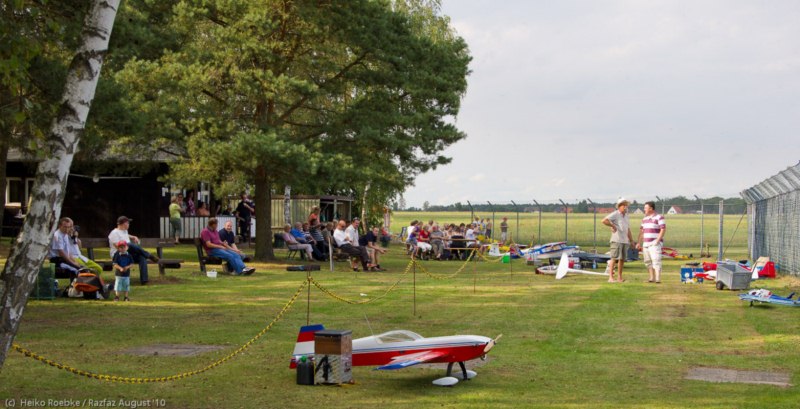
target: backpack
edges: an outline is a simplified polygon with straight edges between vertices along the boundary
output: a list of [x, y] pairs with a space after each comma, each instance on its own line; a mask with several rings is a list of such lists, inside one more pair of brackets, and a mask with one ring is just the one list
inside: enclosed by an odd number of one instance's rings
[[91, 299], [100, 298], [96, 296], [99, 290], [101, 293], [105, 292], [105, 286], [102, 279], [96, 274], [89, 272], [80, 272], [72, 285], [74, 289], [83, 293], [84, 298]]

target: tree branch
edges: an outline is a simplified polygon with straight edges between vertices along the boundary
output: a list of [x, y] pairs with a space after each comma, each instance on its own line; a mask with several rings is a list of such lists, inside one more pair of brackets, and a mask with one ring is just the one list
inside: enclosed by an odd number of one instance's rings
[[[319, 88], [324, 88], [328, 84], [335, 80], [340, 78], [346, 74], [351, 68], [357, 65], [367, 56], [368, 52], [364, 52], [350, 63], [344, 67], [336, 74], [321, 84]], [[311, 95], [305, 95], [293, 104], [280, 116], [278, 118], [282, 123], [296, 110], [301, 106], [309, 99]]]

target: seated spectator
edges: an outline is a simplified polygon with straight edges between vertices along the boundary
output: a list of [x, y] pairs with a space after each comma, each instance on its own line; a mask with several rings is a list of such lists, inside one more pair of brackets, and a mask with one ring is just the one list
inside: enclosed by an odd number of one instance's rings
[[317, 218], [310, 220], [309, 230], [310, 234], [314, 241], [314, 245], [323, 257], [323, 259], [327, 259], [328, 248], [327, 243], [324, 236], [322, 231], [326, 228], [322, 226]]
[[305, 252], [307, 260], [314, 260], [313, 250], [311, 244], [305, 243], [301, 243], [291, 232], [293, 227], [287, 223], [284, 227], [284, 231], [283, 238], [286, 243], [288, 249], [293, 250], [300, 250]]
[[417, 228], [418, 220], [413, 220], [410, 224], [406, 231], [407, 235], [405, 242], [407, 249], [407, 253], [411, 254], [417, 250], [418, 239]]
[[302, 228], [302, 222], [296, 222], [293, 228], [290, 227], [290, 234], [301, 244], [307, 244], [308, 242], [306, 235]]
[[128, 232], [132, 220], [124, 216], [120, 216], [117, 220], [117, 226], [108, 236], [110, 252], [112, 259], [118, 250], [116, 244], [120, 241], [124, 240], [128, 245], [128, 252], [133, 258], [134, 262], [138, 263], [140, 274], [140, 283], [145, 286], [148, 281], [148, 271], [147, 260], [150, 260], [157, 264], [160, 259], [156, 256], [151, 254], [139, 246], [139, 237], [132, 235]]
[[236, 237], [233, 231], [233, 221], [227, 221], [222, 229], [218, 231], [221, 240], [228, 244], [229, 249], [240, 255], [243, 261], [244, 261], [247, 256], [239, 249], [235, 241]]
[[207, 227], [201, 233], [201, 239], [206, 252], [209, 256], [216, 257], [225, 260], [230, 268], [233, 270], [236, 275], [251, 275], [256, 269], [246, 267], [240, 255], [229, 247], [227, 242], [223, 242], [220, 238], [219, 232], [217, 230], [218, 223], [217, 219], [212, 217], [207, 221]]
[[442, 255], [444, 250], [444, 245], [445, 233], [440, 230], [438, 225], [434, 225], [430, 234], [430, 242], [434, 256], [436, 260], [441, 260]]
[[477, 235], [478, 233], [477, 226], [473, 224], [473, 225], [468, 228], [464, 237], [466, 243], [465, 247], [470, 248], [476, 247], [479, 245], [477, 241]]
[[432, 250], [432, 246], [430, 243], [430, 231], [428, 225], [424, 225], [420, 230], [417, 238], [418, 242], [418, 245], [420, 256], [425, 256], [430, 254]]
[[384, 226], [382, 226], [380, 230], [380, 234], [379, 237], [381, 245], [388, 248], [390, 243], [391, 243], [391, 234], [388, 229]]
[[50, 246], [49, 257], [50, 261], [57, 267], [69, 272], [70, 278], [76, 277], [78, 272], [82, 267], [79, 263], [70, 256], [70, 250], [72, 246], [71, 241], [70, 233], [73, 227], [73, 222], [69, 217], [64, 217], [59, 220], [58, 228], [55, 232]]
[[79, 226], [73, 226], [70, 232], [70, 249], [68, 253], [71, 260], [80, 265], [84, 268], [88, 269], [98, 276], [102, 274], [102, 267], [92, 260], [82, 255], [81, 248], [80, 250], [81, 244], [79, 237]]
[[379, 255], [385, 254], [387, 250], [378, 245], [378, 238], [380, 233], [378, 227], [373, 227], [372, 230], [368, 231], [366, 235], [360, 238], [360, 245], [366, 248], [368, 253], [370, 256], [372, 263], [377, 271], [386, 271], [380, 265]]
[[[346, 224], [344, 220], [339, 220], [337, 227], [333, 234], [333, 237], [340, 250], [346, 254], [354, 257], [358, 257], [364, 270], [374, 269], [374, 266], [369, 264], [369, 255], [364, 247], [356, 246], [351, 242], [351, 238], [345, 231]], [[354, 267], [354, 271], [358, 271], [358, 269]]]
[[332, 234], [335, 228], [333, 222], [327, 222], [324, 227], [324, 229], [321, 229], [321, 235], [322, 233], [324, 243], [325, 243], [326, 250], [328, 253], [330, 249], [329, 244], [332, 248], [334, 244]]

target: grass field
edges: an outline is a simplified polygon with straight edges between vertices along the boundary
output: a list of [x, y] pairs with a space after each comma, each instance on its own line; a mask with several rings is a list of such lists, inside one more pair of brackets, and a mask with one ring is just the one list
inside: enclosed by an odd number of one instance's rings
[[[21, 399], [77, 400], [84, 406], [107, 398], [117, 404], [142, 402], [172, 408], [394, 407], [433, 408], [533, 407], [554, 408], [797, 408], [800, 401], [800, 322], [797, 308], [746, 307], [731, 291], [716, 291], [712, 284], [680, 284], [678, 276], [680, 261], [667, 261], [663, 285], [648, 284], [642, 262], [627, 264], [627, 283], [609, 284], [601, 277], [577, 276], [555, 281], [552, 276], [536, 275], [520, 261], [510, 264], [488, 261], [466, 264], [459, 274], [460, 262], [422, 261], [417, 271], [404, 274], [409, 261], [395, 244], [384, 263], [388, 273], [354, 273], [338, 262], [335, 272], [315, 272], [313, 277], [335, 294], [350, 300], [370, 300], [403, 280], [384, 297], [367, 304], [348, 305], [311, 287], [309, 303], [305, 289], [279, 322], [241, 354], [204, 373], [168, 383], [120, 384], [86, 378], [42, 364], [12, 350], [0, 375], [0, 403], [21, 408]], [[76, 300], [30, 301], [16, 342], [51, 359], [86, 371], [128, 377], [161, 377], [200, 369], [230, 354], [265, 328], [304, 282], [305, 273], [285, 272], [285, 264], [255, 264], [259, 271], [251, 277], [220, 276], [215, 281], [199, 274], [193, 247], [184, 245], [165, 251], [166, 257], [187, 259], [181, 270], [168, 270], [167, 277], [154, 276], [150, 286], [133, 285], [130, 303]], [[445, 370], [413, 367], [398, 371], [376, 371], [363, 367], [354, 368], [355, 385], [341, 387], [297, 386], [288, 362], [299, 327], [305, 324], [308, 306], [311, 320], [335, 329], [352, 329], [355, 338], [371, 334], [366, 318], [375, 332], [406, 328], [427, 336], [460, 334], [505, 335], [478, 369], [478, 377], [453, 388], [436, 388], [429, 383]], [[690, 368], [700, 366], [790, 373], [792, 388], [765, 385], [703, 382], [683, 379]], [[221, 345], [224, 349], [192, 357], [136, 356], [123, 351], [153, 344]], [[760, 284], [782, 295], [800, 289], [800, 278], [786, 277]], [[745, 249], [740, 246], [729, 250], [731, 258], [745, 258]]]
[[[494, 238], [499, 239], [500, 232], [499, 227], [503, 216], [508, 217], [509, 231], [518, 243], [563, 241], [565, 237], [565, 214], [541, 213], [541, 241], [537, 238], [539, 234], [539, 213], [519, 213], [519, 231], [517, 231], [517, 213], [495, 213]], [[698, 255], [700, 251], [701, 225], [701, 216], [696, 214], [666, 215], [667, 229], [665, 240], [665, 246], [679, 249], [681, 253]], [[459, 223], [469, 223], [471, 212], [395, 212], [392, 219], [392, 232], [399, 232], [403, 226], [408, 226], [412, 220], [428, 221], [432, 219], [441, 224]], [[569, 244], [576, 244], [586, 249], [592, 249], [594, 242], [594, 214], [568, 214], [567, 225], [567, 236]], [[723, 248], [728, 246], [742, 248], [747, 247], [747, 218], [740, 215], [726, 215], [723, 224]], [[719, 224], [718, 215], [705, 214], [702, 223], [704, 244], [709, 244], [711, 254], [717, 254]], [[610, 233], [610, 229], [600, 223], [605, 214], [597, 214], [597, 247], [607, 250]], [[643, 215], [630, 215], [632, 231], [635, 239]], [[492, 218], [492, 213], [475, 213], [478, 218]]]

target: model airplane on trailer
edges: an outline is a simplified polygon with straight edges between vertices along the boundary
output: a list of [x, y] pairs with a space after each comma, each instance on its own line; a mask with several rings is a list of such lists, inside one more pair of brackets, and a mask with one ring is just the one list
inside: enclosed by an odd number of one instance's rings
[[760, 303], [774, 304], [788, 306], [800, 307], [800, 299], [793, 299], [795, 293], [793, 292], [786, 297], [781, 297], [774, 294], [770, 291], [765, 289], [757, 289], [739, 295], [740, 300], [745, 301], [749, 301], [751, 308], [755, 302]]
[[[408, 330], [395, 330], [380, 334], [352, 340], [352, 366], [378, 366], [376, 370], [396, 370], [423, 363], [448, 363], [446, 376], [432, 382], [438, 386], [453, 386], [461, 380], [469, 380], [476, 376], [476, 372], [466, 369], [465, 362], [477, 358], [484, 359], [486, 354], [493, 348], [502, 334], [493, 339], [483, 336], [467, 335], [444, 336], [427, 338]], [[304, 356], [314, 356], [314, 334], [318, 331], [323, 330], [325, 326], [317, 324], [301, 327], [290, 363], [290, 368], [295, 368], [299, 359]], [[455, 363], [459, 364], [461, 372], [454, 374], [452, 370]]]

